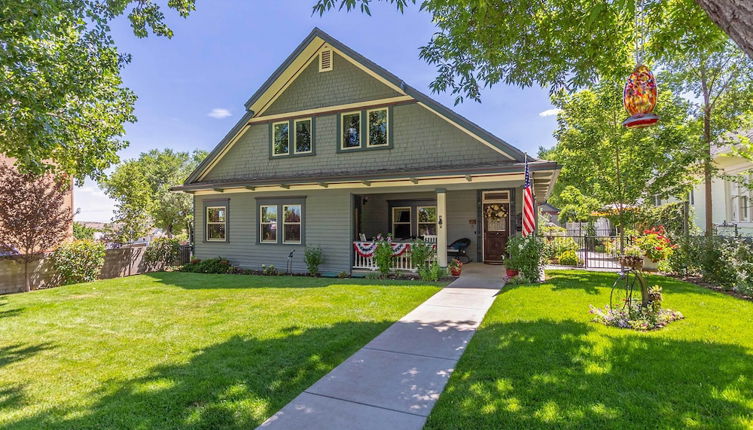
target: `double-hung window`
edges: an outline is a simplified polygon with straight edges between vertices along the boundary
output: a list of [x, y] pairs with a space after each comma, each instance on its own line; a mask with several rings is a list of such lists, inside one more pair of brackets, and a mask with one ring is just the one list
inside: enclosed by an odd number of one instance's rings
[[260, 205], [260, 243], [277, 243], [278, 239], [277, 231], [278, 233], [278, 219], [277, 215], [278, 207], [277, 205]]
[[376, 108], [368, 108], [356, 111], [341, 112], [338, 117], [338, 143], [337, 152], [343, 152], [378, 149], [388, 149], [392, 147], [391, 137], [392, 107], [378, 107]]
[[207, 206], [205, 214], [206, 223], [206, 241], [226, 241], [227, 237], [227, 206]]
[[411, 207], [407, 206], [408, 207], [396, 207], [392, 208], [392, 233], [394, 238], [399, 239], [407, 239], [411, 237]]
[[751, 220], [750, 196], [751, 194], [748, 184], [750, 182], [750, 178], [746, 177], [745, 179], [741, 179], [742, 182], [735, 181], [731, 183], [731, 198], [730, 200], [732, 216], [732, 221], [742, 222], [746, 222]]
[[436, 235], [437, 233], [436, 227], [437, 217], [436, 207], [432, 206], [417, 206], [418, 227], [418, 236], [432, 235]]
[[298, 197], [296, 198], [266, 198], [257, 200], [258, 214], [258, 244], [267, 244], [302, 245], [305, 241], [304, 237], [305, 233], [304, 218], [304, 214], [305, 198]]

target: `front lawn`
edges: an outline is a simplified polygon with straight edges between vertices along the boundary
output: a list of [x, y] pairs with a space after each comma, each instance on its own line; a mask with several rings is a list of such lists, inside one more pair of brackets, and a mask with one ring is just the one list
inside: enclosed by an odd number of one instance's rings
[[140, 428], [253, 428], [394, 322], [437, 291], [437, 286], [384, 281], [315, 279], [304, 277], [270, 277], [176, 273], [157, 273], [0, 297], [0, 428], [56, 428], [65, 429]]
[[658, 284], [664, 288], [665, 306], [682, 312], [686, 317], [659, 331], [643, 333], [590, 323], [589, 304], [600, 306], [608, 303], [610, 289], [616, 274], [556, 271], [547, 274], [552, 278], [544, 284], [506, 287], [490, 310], [468, 348], [428, 421], [427, 429], [574, 428], [618, 428], [753, 428], [753, 303], [668, 278], [651, 277], [649, 285]]

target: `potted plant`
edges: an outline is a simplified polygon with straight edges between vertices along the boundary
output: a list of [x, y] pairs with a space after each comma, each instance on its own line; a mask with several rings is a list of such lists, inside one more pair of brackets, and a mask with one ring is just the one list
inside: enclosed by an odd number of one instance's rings
[[620, 262], [623, 267], [627, 267], [636, 270], [642, 270], [644, 262], [642, 249], [636, 245], [632, 245], [625, 248], [622, 255], [620, 257]]
[[663, 225], [655, 228], [644, 230], [643, 235], [636, 238], [635, 245], [643, 252], [643, 268], [655, 271], [658, 267], [658, 263], [667, 259], [672, 254], [675, 247], [666, 236]]
[[457, 259], [453, 259], [453, 260], [449, 262], [448, 267], [449, 270], [451, 275], [455, 277], [459, 277], [461, 275], [463, 263]]

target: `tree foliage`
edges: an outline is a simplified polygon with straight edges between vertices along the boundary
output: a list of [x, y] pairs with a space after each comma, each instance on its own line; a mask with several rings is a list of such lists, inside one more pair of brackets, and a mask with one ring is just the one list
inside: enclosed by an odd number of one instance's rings
[[[106, 168], [118, 161], [117, 151], [128, 144], [123, 139], [124, 123], [136, 121], [132, 109], [136, 98], [131, 91], [123, 87], [120, 72], [130, 58], [118, 52], [110, 33], [109, 22], [118, 15], [128, 13], [135, 35], [144, 37], [151, 33], [169, 37], [173, 34], [164, 22], [164, 14], [158, 5], [149, 0], [4, 0], [0, 5], [0, 152], [16, 158], [16, 166], [23, 172], [39, 174], [47, 172], [64, 173], [81, 181], [86, 176], [99, 177]], [[194, 8], [194, 0], [169, 0], [168, 5], [182, 16], [187, 16]]]
[[[539, 85], [555, 91], [561, 89], [574, 90], [592, 85], [602, 79], [624, 79], [635, 65], [636, 32], [644, 36], [645, 60], [654, 61], [658, 56], [682, 53], [689, 46], [702, 46], [727, 37], [710, 19], [694, 0], [642, 0], [642, 19], [636, 20], [637, 0], [593, 1], [571, 0], [512, 0], [502, 1], [472, 0], [468, 1], [422, 0], [421, 9], [430, 12], [438, 30], [420, 52], [420, 57], [437, 68], [437, 76], [430, 86], [437, 92], [451, 91], [459, 102], [466, 98], [479, 101], [481, 88], [502, 82], [523, 87]], [[338, 6], [349, 10], [358, 8], [367, 13], [370, 0], [317, 0], [313, 12], [321, 14]], [[401, 10], [409, 4], [409, 0], [385, 0], [396, 5]]]
[[192, 196], [182, 193], [171, 193], [168, 188], [180, 184], [206, 156], [206, 151], [195, 151], [190, 154], [186, 152], [176, 152], [170, 149], [154, 150], [142, 154], [136, 159], [126, 161], [117, 166], [111, 175], [103, 183], [104, 189], [109, 196], [117, 201], [116, 215], [114, 221], [120, 224], [120, 241], [127, 242], [145, 235], [150, 227], [157, 227], [166, 232], [170, 237], [190, 228], [193, 217]]
[[65, 197], [71, 186], [70, 182], [48, 176], [40, 177], [20, 173], [11, 167], [0, 163], [0, 246], [15, 250], [20, 254], [24, 264], [25, 286], [28, 292], [31, 288], [29, 265], [39, 254], [55, 247], [67, 236], [72, 220], [71, 208], [65, 205]]
[[656, 126], [643, 129], [628, 129], [620, 126], [626, 114], [622, 106], [618, 83], [602, 82], [592, 90], [583, 90], [573, 94], [559, 93], [552, 99], [555, 105], [562, 110], [558, 117], [558, 127], [555, 133], [558, 143], [547, 156], [563, 165], [554, 193], [553, 203], [557, 205], [571, 203], [567, 192], [571, 186], [603, 205], [613, 205], [617, 207], [634, 206], [651, 201], [656, 196], [664, 198], [675, 196], [684, 196], [690, 189], [701, 158], [696, 128], [686, 122], [689, 107], [685, 101], [667, 91], [663, 92], [663, 99], [656, 112], [663, 118]]
[[82, 223], [78, 222], [73, 222], [73, 235], [75, 239], [80, 240], [93, 240], [94, 234], [97, 230], [91, 227], [89, 227]]

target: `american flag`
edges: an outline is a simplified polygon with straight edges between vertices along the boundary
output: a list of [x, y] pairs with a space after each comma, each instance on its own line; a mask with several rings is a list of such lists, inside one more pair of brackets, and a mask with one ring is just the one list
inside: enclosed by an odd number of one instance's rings
[[532, 191], [527, 156], [525, 162], [525, 180], [523, 192], [523, 213], [522, 218], [523, 222], [522, 233], [523, 237], [527, 237], [528, 235], [532, 234], [535, 228], [535, 216], [533, 192]]

